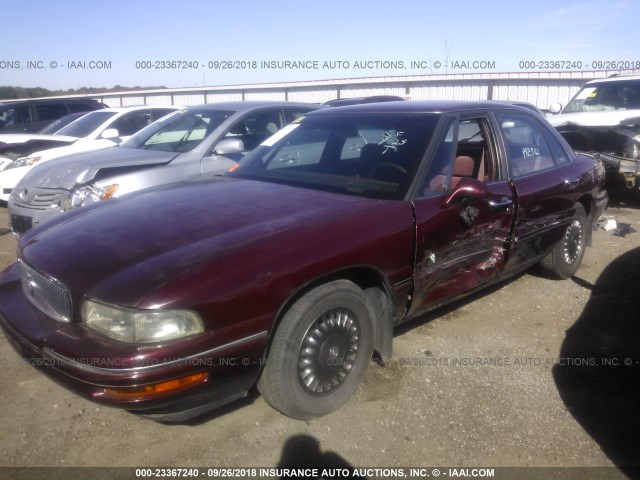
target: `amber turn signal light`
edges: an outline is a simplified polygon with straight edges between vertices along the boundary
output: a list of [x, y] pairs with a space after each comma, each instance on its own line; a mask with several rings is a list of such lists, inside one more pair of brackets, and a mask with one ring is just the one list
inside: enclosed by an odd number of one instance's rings
[[115, 193], [118, 190], [119, 186], [118, 184], [114, 184], [110, 186], [102, 193], [101, 197], [100, 195], [100, 200], [106, 200], [111, 198]]
[[208, 380], [208, 375], [205, 371], [200, 373], [194, 374], [176, 379], [154, 384], [137, 387], [109, 388], [104, 388], [104, 396], [111, 399], [130, 400], [143, 400], [152, 399], [170, 393], [202, 384]]

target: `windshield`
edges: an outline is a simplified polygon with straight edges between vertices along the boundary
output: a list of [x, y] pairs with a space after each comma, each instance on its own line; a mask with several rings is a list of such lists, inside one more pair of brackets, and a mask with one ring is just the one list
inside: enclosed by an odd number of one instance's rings
[[70, 136], [72, 137], [83, 138], [89, 135], [108, 119], [116, 114], [116, 112], [94, 111], [96, 112], [91, 112], [76, 120], [55, 133], [58, 135]]
[[632, 109], [640, 109], [640, 80], [633, 81], [615, 81], [597, 84], [590, 84], [583, 87], [569, 103], [563, 111], [563, 113], [589, 112], [596, 111], [608, 111]]
[[409, 115], [405, 114], [341, 114], [311, 116], [298, 123], [291, 124], [265, 141], [260, 146], [241, 161], [238, 168], [229, 176], [259, 180], [382, 199], [402, 199], [406, 194], [436, 125], [438, 116], [434, 114]]
[[80, 113], [74, 113], [64, 116], [53, 122], [38, 132], [40, 134], [57, 134], [57, 132], [75, 120], [86, 114], [84, 111]]
[[236, 112], [228, 111], [196, 110], [183, 110], [167, 116], [163, 119], [142, 130], [121, 145], [121, 147], [174, 152], [186, 152], [195, 148], [214, 130], [226, 119]]

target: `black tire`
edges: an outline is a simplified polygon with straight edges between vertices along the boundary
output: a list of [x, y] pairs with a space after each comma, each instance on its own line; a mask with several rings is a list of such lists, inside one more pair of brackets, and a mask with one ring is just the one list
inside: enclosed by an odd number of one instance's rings
[[305, 294], [287, 311], [275, 333], [264, 370], [258, 383], [258, 389], [268, 403], [287, 416], [298, 419], [308, 419], [324, 415], [342, 406], [353, 394], [363, 379], [373, 354], [374, 332], [373, 315], [369, 304], [362, 290], [348, 280], [337, 280], [318, 287]]
[[586, 245], [588, 223], [586, 213], [583, 206], [578, 203], [571, 223], [568, 227], [561, 241], [544, 257], [540, 263], [543, 272], [555, 278], [566, 279], [574, 275], [577, 271], [583, 258]]

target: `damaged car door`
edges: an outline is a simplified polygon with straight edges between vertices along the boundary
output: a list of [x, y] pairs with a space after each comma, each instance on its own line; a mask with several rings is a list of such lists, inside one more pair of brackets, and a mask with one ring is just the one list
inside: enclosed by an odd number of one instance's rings
[[416, 252], [414, 277], [415, 287], [410, 314], [416, 313], [446, 299], [466, 292], [498, 276], [504, 268], [510, 231], [514, 213], [514, 201], [512, 189], [505, 174], [489, 118], [484, 114], [450, 119], [419, 187], [414, 204], [416, 221]]

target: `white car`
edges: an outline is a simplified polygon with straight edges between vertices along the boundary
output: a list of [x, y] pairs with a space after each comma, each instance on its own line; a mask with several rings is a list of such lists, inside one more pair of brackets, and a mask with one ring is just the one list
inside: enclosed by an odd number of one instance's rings
[[0, 133], [0, 172], [13, 163], [14, 161], [33, 152], [68, 145], [78, 140], [77, 138], [56, 134], [68, 124], [86, 114], [88, 112], [78, 112], [69, 114], [58, 119], [36, 133]]
[[107, 108], [91, 112], [74, 121], [49, 137], [54, 140], [66, 141], [70, 144], [58, 147], [43, 149], [11, 162], [0, 173], [0, 201], [7, 202], [12, 190], [25, 174], [37, 164], [73, 154], [101, 149], [117, 145], [148, 125], [170, 113], [180, 109], [175, 106], [138, 106], [136, 107], [125, 107]]

